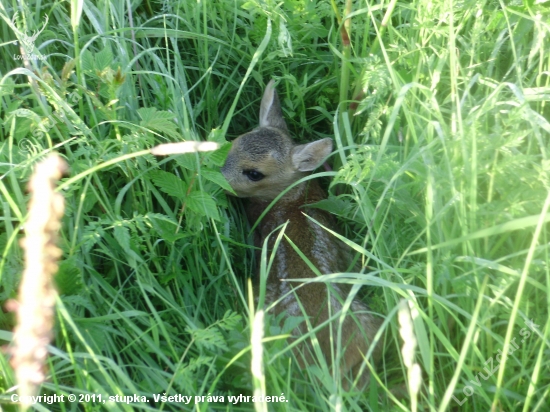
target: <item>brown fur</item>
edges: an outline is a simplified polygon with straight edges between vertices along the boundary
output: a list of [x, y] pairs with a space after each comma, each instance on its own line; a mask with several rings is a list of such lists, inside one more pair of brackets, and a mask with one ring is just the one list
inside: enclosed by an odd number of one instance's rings
[[[328, 138], [305, 145], [295, 146], [289, 136], [281, 112], [278, 98], [271, 81], [264, 95], [260, 117], [261, 126], [235, 140], [222, 171], [238, 196], [250, 198], [247, 208], [247, 218], [253, 225], [271, 202], [280, 192], [318, 166], [331, 151], [332, 143]], [[288, 192], [267, 212], [254, 233], [254, 245], [261, 249], [269, 235], [268, 248], [272, 252], [277, 233], [271, 234], [277, 227], [287, 223], [285, 234], [322, 274], [345, 272], [350, 264], [350, 252], [343, 243], [306, 217], [304, 213], [311, 217], [327, 228], [336, 230], [333, 215], [320, 209], [304, 206], [325, 199], [326, 195], [316, 181], [308, 181], [297, 186]], [[313, 329], [329, 319], [329, 308], [333, 316], [340, 311], [350, 288], [339, 284], [311, 283], [304, 285], [288, 280], [317, 277], [287, 240], [283, 239], [279, 245], [266, 282], [265, 306], [276, 303], [274, 310], [277, 315], [284, 312], [293, 316], [307, 316]], [[368, 382], [369, 373], [357, 376], [365, 355], [379, 327], [380, 321], [371, 314], [367, 306], [358, 299], [354, 299], [341, 327], [341, 346], [344, 350], [339, 364], [344, 375], [353, 379], [357, 378], [361, 388]], [[336, 356], [339, 316], [332, 323], [332, 331], [327, 325], [315, 334], [328, 365], [332, 365], [332, 354]], [[302, 366], [313, 362], [310, 345], [302, 345], [299, 350], [303, 353]], [[265, 175], [261, 180], [253, 181], [247, 177], [246, 171], [252, 169]], [[305, 321], [295, 330], [296, 334], [307, 333]], [[373, 352], [374, 362], [381, 356], [378, 346]], [[258, 298], [259, 278], [255, 280], [254, 292]], [[343, 381], [344, 386], [349, 387], [348, 381]], [[304, 307], [304, 314], [299, 303]]]

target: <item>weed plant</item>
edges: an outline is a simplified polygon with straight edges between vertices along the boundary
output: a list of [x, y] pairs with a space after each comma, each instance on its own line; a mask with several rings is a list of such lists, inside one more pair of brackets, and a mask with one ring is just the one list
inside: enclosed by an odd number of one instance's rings
[[[550, 2], [542, 0], [382, 1], [261, 0], [207, 1], [5, 1], [0, 6], [0, 303], [16, 298], [23, 265], [21, 246], [27, 211], [26, 186], [34, 164], [53, 150], [63, 155], [72, 170], [58, 188], [67, 202], [60, 239], [63, 255], [58, 274], [57, 324], [48, 362], [49, 378], [39, 393], [84, 395], [85, 403], [37, 403], [35, 410], [259, 410], [304, 411], [360, 410], [546, 411], [550, 400], [550, 270], [549, 266], [550, 218]], [[247, 278], [254, 274], [248, 227], [240, 203], [226, 197], [228, 185], [219, 172], [232, 139], [256, 126], [261, 92], [271, 77], [276, 79], [289, 128], [299, 143], [325, 137], [334, 137], [333, 172], [322, 172], [330, 197], [317, 206], [335, 213], [363, 271], [318, 278], [361, 286], [374, 311], [385, 319], [380, 341], [386, 352], [382, 363], [373, 367], [371, 385], [363, 392], [342, 390], [339, 378], [322, 363], [303, 369], [298, 366], [286, 339], [295, 319], [267, 320], [263, 341], [261, 321], [247, 292]], [[413, 338], [418, 342], [413, 361], [421, 367], [421, 386], [416, 393], [411, 361], [404, 360], [397, 316], [401, 299], [412, 315]], [[222, 144], [218, 151], [159, 158], [148, 153], [158, 143], [208, 139]], [[0, 356], [0, 404], [13, 411], [14, 375], [7, 356]], [[15, 315], [0, 310], [0, 340], [7, 345], [12, 339]], [[263, 393], [289, 401], [284, 403], [231, 402], [228, 397]], [[263, 368], [251, 369], [251, 335], [257, 361], [263, 345]], [[140, 395], [130, 403], [97, 400], [109, 396]], [[194, 396], [188, 404], [160, 396]], [[413, 395], [395, 398], [400, 389]]]

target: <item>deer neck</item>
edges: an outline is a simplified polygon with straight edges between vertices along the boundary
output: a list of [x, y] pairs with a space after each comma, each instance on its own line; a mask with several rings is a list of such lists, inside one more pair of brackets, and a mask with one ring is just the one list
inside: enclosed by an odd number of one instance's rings
[[[287, 193], [272, 206], [259, 224], [259, 227], [267, 226], [270, 230], [289, 221], [295, 223], [307, 219], [303, 215], [304, 210], [303, 206], [318, 202], [326, 197], [316, 180], [310, 180], [299, 185]], [[247, 216], [250, 224], [254, 224], [271, 203], [271, 201], [262, 200], [250, 198], [247, 209]]]

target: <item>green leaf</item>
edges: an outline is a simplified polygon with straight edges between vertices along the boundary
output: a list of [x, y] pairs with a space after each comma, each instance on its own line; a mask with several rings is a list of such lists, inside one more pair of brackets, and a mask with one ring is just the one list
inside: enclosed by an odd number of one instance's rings
[[4, 83], [0, 85], [0, 97], [7, 95], [11, 95], [13, 93], [14, 89], [15, 83], [12, 78], [5, 78]]
[[[139, 241], [142, 239], [138, 237], [131, 238], [133, 233], [135, 235], [135, 229], [134, 222], [125, 220], [123, 221], [115, 221], [113, 234], [118, 246], [120, 246], [126, 258], [134, 259], [139, 262], [143, 262], [142, 257], [135, 251], [139, 249]], [[132, 229], [132, 233], [130, 233], [130, 229]]]
[[82, 54], [82, 70], [86, 72], [90, 72], [93, 73], [94, 71], [94, 58], [92, 54], [89, 50], [85, 50]]
[[193, 338], [198, 345], [202, 346], [208, 350], [214, 350], [217, 348], [224, 350], [227, 350], [227, 345], [224, 338], [221, 333], [216, 327], [210, 327], [206, 329], [199, 329], [191, 330], [190, 328], [186, 328]]
[[198, 155], [195, 153], [187, 153], [176, 157], [176, 163], [182, 167], [188, 170], [195, 171], [197, 166], [196, 156]]
[[223, 133], [222, 129], [214, 128], [216, 129], [212, 129], [207, 139], [209, 141], [213, 141], [218, 143], [221, 145], [225, 144], [227, 142]]
[[149, 175], [154, 184], [163, 192], [169, 195], [179, 199], [183, 199], [186, 195], [187, 191], [187, 187], [186, 183], [173, 174], [161, 170], [157, 170], [149, 173]]
[[207, 159], [215, 166], [220, 167], [224, 165], [228, 153], [231, 148], [231, 143], [226, 143], [222, 145], [221, 145], [219, 149], [216, 150], [205, 155], [205, 159]]
[[19, 262], [8, 262], [4, 264], [2, 276], [2, 283], [0, 289], [0, 302], [3, 302], [8, 299], [16, 297], [17, 290], [17, 285], [21, 278], [21, 273], [23, 270], [23, 264]]
[[60, 293], [60, 295], [75, 295], [79, 293], [82, 288], [82, 276], [81, 271], [77, 265], [74, 256], [69, 259], [60, 262], [58, 270], [55, 276], [55, 282]]
[[128, 228], [122, 225], [122, 223], [118, 222], [116, 222], [114, 228], [114, 236], [116, 240], [122, 248], [125, 252], [126, 251], [130, 250], [130, 234]]
[[206, 179], [216, 184], [222, 188], [232, 193], [235, 193], [221, 172], [213, 170], [205, 169], [201, 169], [201, 176]]
[[178, 223], [167, 216], [162, 214], [154, 213], [149, 213], [145, 216], [151, 223], [153, 227], [164, 240], [170, 243], [174, 243], [176, 240], [190, 236], [191, 235], [182, 231], [177, 232], [178, 227]]
[[214, 219], [220, 221], [220, 216], [215, 202], [209, 194], [201, 192], [192, 192], [186, 199], [186, 203], [188, 208], [198, 214], [202, 216], [206, 216]]
[[110, 66], [113, 60], [113, 55], [111, 51], [110, 47], [105, 47], [105, 48], [95, 55], [95, 69], [99, 71], [103, 71], [105, 69]]
[[92, 314], [95, 316], [96, 310], [97, 309], [93, 303], [87, 297], [82, 294], [77, 295], [73, 295], [67, 296], [67, 295], [62, 297], [63, 303], [68, 306], [72, 306], [73, 308], [77, 308], [81, 309], [84, 308], [88, 310]]
[[104, 232], [102, 226], [97, 222], [92, 222], [85, 227], [83, 236], [82, 237], [82, 247], [84, 252], [88, 253], [97, 242], [104, 236]]
[[98, 201], [97, 197], [94, 191], [90, 190], [88, 190], [84, 198], [82, 208], [82, 213], [88, 213]]
[[222, 329], [226, 330], [230, 330], [235, 329], [237, 325], [239, 325], [242, 319], [241, 315], [237, 313], [230, 310], [227, 310], [224, 315], [223, 319], [218, 323], [218, 326]]
[[155, 108], [141, 108], [137, 111], [142, 120], [139, 124], [146, 128], [159, 133], [167, 135], [173, 139], [181, 141], [183, 138], [177, 131], [177, 126], [174, 122], [174, 114], [167, 111], [159, 111]]
[[350, 203], [340, 198], [330, 197], [319, 201], [318, 202], [306, 205], [306, 207], [312, 207], [327, 211], [334, 214], [341, 215], [343, 211], [347, 211], [350, 207]]

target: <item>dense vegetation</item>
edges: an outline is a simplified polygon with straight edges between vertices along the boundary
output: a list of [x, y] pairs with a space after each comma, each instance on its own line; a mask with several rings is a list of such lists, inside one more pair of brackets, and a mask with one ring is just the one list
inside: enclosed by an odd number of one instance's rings
[[[59, 244], [64, 253], [56, 279], [58, 287], [57, 321], [48, 364], [49, 377], [40, 394], [146, 395], [148, 402], [69, 404], [36, 405], [37, 410], [228, 410], [496, 410], [547, 410], [550, 387], [550, 246], [550, 2], [542, 0], [384, 1], [261, 0], [207, 1], [6, 1], [0, 4], [0, 304], [15, 298], [24, 263], [19, 241], [23, 237], [28, 197], [25, 188], [35, 163], [53, 150], [61, 154], [70, 165], [70, 175], [59, 184], [67, 205]], [[256, 126], [261, 92], [271, 77], [276, 79], [288, 125], [298, 142], [334, 137], [333, 171], [321, 177], [331, 196], [321, 206], [337, 215], [345, 235], [365, 267], [364, 273], [336, 274], [331, 280], [360, 285], [373, 310], [386, 318], [381, 339], [386, 353], [365, 393], [346, 392], [323, 363], [303, 370], [296, 364], [285, 338], [293, 323], [270, 320], [264, 341], [264, 374], [253, 379], [251, 368], [251, 327], [255, 309], [246, 291], [247, 278], [253, 274], [252, 252], [241, 204], [224, 195], [227, 184], [219, 172], [232, 139]], [[401, 299], [409, 304], [417, 346], [413, 360], [421, 367], [422, 388], [399, 400], [390, 393], [413, 379], [414, 368], [403, 346], [397, 315]], [[222, 145], [216, 152], [156, 157], [147, 151], [158, 143], [186, 140], [213, 140]], [[7, 356], [0, 356], [0, 401], [8, 410], [15, 380]], [[267, 396], [283, 396], [287, 403], [230, 402], [229, 396], [248, 395], [263, 387]], [[15, 322], [13, 314], [0, 310], [0, 340], [7, 345]], [[158, 397], [164, 395], [205, 396], [187, 405]]]

